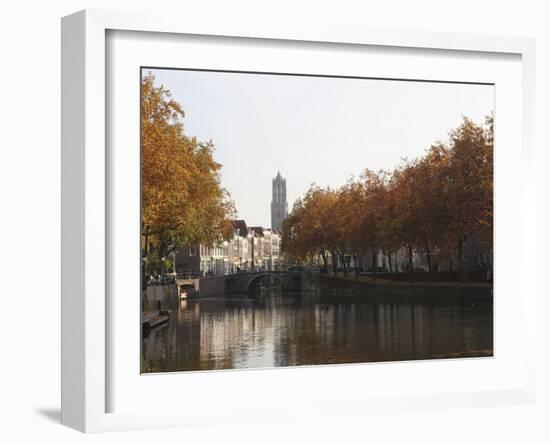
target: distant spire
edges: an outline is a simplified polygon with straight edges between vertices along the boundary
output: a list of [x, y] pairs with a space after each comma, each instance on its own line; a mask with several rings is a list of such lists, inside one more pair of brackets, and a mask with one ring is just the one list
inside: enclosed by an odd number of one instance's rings
[[286, 180], [282, 176], [279, 169], [277, 175], [273, 180], [271, 211], [271, 229], [281, 232], [284, 219], [288, 216], [288, 205], [286, 199]]

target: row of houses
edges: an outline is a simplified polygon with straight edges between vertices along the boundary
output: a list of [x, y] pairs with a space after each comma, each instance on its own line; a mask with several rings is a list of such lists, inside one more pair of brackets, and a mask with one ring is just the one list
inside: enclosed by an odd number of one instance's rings
[[[281, 251], [281, 233], [274, 229], [259, 227], [248, 227], [244, 220], [233, 220], [233, 237], [229, 240], [210, 245], [202, 244], [179, 247], [171, 257], [177, 274], [195, 274], [205, 276], [219, 276], [253, 270], [270, 270], [278, 268], [284, 263]], [[426, 251], [414, 249], [411, 261], [408, 249], [404, 248], [389, 256], [381, 251], [376, 252], [375, 264], [378, 271], [389, 272], [429, 271], [429, 263]], [[466, 271], [493, 270], [492, 250], [486, 250], [479, 239], [474, 236], [465, 243], [463, 252]], [[363, 272], [373, 271], [372, 255], [354, 257], [350, 253], [333, 257], [328, 254], [327, 259], [330, 270], [335, 266], [342, 269], [346, 266], [351, 269], [360, 268]], [[456, 256], [444, 256], [436, 249], [430, 252], [431, 268], [436, 271], [446, 272], [459, 270]], [[315, 256], [311, 263], [323, 269], [324, 263], [319, 256]]]
[[281, 233], [275, 230], [257, 226], [249, 228], [244, 220], [232, 220], [233, 230], [233, 237], [228, 241], [221, 241], [216, 244], [208, 245], [204, 244], [183, 246], [178, 248], [173, 255], [176, 273], [190, 273], [205, 276], [220, 276], [244, 271], [276, 268], [281, 262], [280, 246], [281, 242]]

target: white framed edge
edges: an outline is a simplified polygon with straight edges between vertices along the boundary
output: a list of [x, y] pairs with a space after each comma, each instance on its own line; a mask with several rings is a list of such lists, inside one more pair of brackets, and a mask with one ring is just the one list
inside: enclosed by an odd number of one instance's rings
[[[209, 419], [191, 421], [176, 413], [106, 413], [106, 400], [108, 388], [106, 373], [108, 345], [106, 339], [106, 246], [108, 239], [106, 225], [106, 86], [105, 82], [106, 32], [110, 30], [138, 31], [334, 43], [516, 54], [522, 57], [522, 194], [521, 271], [524, 276], [528, 269], [528, 257], [536, 254], [536, 195], [535, 40], [530, 38], [361, 28], [338, 25], [319, 27], [232, 20], [220, 21], [198, 17], [183, 24], [174, 17], [139, 13], [97, 10], [85, 10], [62, 18], [62, 334], [62, 423], [80, 431], [91, 432], [207, 424]], [[380, 398], [373, 400], [345, 400], [338, 404], [338, 415], [357, 415], [373, 412], [395, 412], [411, 409], [422, 410], [522, 404], [533, 404], [536, 400], [536, 386], [535, 321], [529, 321], [527, 334], [533, 338], [528, 345], [523, 389], [514, 390], [480, 391], [463, 394], [428, 395], [403, 398]], [[535, 278], [522, 278], [523, 312], [536, 317], [537, 288]], [[315, 406], [314, 415], [334, 415], [336, 409], [330, 400]], [[265, 410], [265, 420], [289, 417], [287, 413], [277, 410]], [[296, 410], [291, 417], [300, 417], [300, 412]], [[312, 416], [311, 409], [304, 416]]]

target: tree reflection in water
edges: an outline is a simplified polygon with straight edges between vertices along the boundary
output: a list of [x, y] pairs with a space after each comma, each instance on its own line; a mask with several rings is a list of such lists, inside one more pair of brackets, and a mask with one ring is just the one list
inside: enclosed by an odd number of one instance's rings
[[176, 371], [292, 366], [318, 364], [389, 361], [493, 355], [493, 319], [491, 303], [455, 302], [427, 300], [379, 302], [370, 301], [364, 296], [331, 292], [311, 293], [282, 293], [268, 290], [255, 298], [246, 295], [181, 301], [179, 308], [173, 309], [168, 325], [152, 331], [148, 337], [142, 340], [142, 373]]

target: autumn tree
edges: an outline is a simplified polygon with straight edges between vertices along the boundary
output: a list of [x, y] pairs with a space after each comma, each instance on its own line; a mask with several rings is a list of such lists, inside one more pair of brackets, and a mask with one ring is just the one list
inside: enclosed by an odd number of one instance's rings
[[402, 247], [405, 241], [403, 226], [400, 223], [400, 219], [398, 215], [398, 204], [401, 198], [401, 190], [397, 184], [398, 182], [395, 178], [396, 173], [394, 172], [386, 184], [385, 189], [385, 196], [383, 204], [380, 208], [381, 213], [378, 224], [379, 234], [379, 241], [381, 249], [387, 256], [390, 275], [391, 274], [398, 271], [397, 266], [397, 253]]
[[375, 279], [378, 267], [377, 259], [379, 250], [384, 248], [384, 239], [383, 234], [384, 230], [384, 220], [388, 213], [386, 209], [388, 202], [388, 182], [390, 178], [390, 174], [385, 171], [374, 172], [368, 169], [366, 169], [361, 176], [361, 183], [364, 188], [365, 198], [363, 206], [363, 225], [366, 226], [363, 234], [365, 246], [370, 252], [371, 258], [371, 264], [373, 272], [373, 276]]
[[[353, 259], [355, 264], [355, 274], [359, 275], [359, 267], [358, 263], [367, 252], [367, 245], [365, 239], [365, 233], [367, 229], [365, 214], [366, 204], [366, 195], [364, 186], [359, 182], [350, 179], [347, 184], [340, 189], [337, 195], [337, 202], [335, 206], [334, 216], [338, 219], [339, 227], [339, 236], [342, 252], [348, 252]], [[349, 271], [349, 262], [344, 261], [344, 269], [346, 273]]]
[[493, 115], [487, 117], [484, 127], [464, 117], [461, 126], [450, 132], [448, 144], [437, 143], [430, 147], [421, 158], [405, 161], [391, 172], [366, 170], [358, 179], [351, 179], [343, 186], [334, 190], [313, 186], [295, 205], [285, 224], [283, 239], [283, 252], [302, 258], [320, 255], [327, 266], [328, 255], [332, 256], [334, 272], [338, 271], [338, 259], [344, 263], [344, 273], [350, 271], [348, 257], [353, 257], [357, 274], [359, 267], [357, 263], [366, 255], [370, 257], [374, 278], [376, 276], [378, 252], [382, 251], [387, 256], [390, 272], [397, 269], [397, 257], [405, 248], [410, 272], [414, 270], [413, 256], [416, 252], [425, 255], [429, 272], [440, 266], [435, 257], [448, 257], [451, 271], [455, 257], [463, 280], [465, 275], [463, 250], [465, 242], [474, 235], [481, 239], [486, 250], [492, 252], [493, 206]]
[[490, 238], [492, 246], [493, 191], [493, 161], [492, 118], [487, 119], [489, 124], [487, 128], [477, 125], [468, 118], [464, 118], [462, 124], [450, 133], [449, 148], [449, 156], [442, 183], [441, 196], [445, 201], [449, 216], [449, 222], [447, 228], [448, 237], [450, 242], [456, 244], [456, 250], [461, 278], [465, 279], [464, 255], [463, 250], [465, 242], [475, 233], [479, 232], [486, 240]]
[[406, 229], [409, 249], [413, 247], [424, 252], [430, 273], [433, 269], [432, 253], [436, 249], [441, 249], [447, 241], [446, 236], [449, 220], [449, 213], [443, 190], [443, 186], [446, 181], [446, 169], [449, 159], [449, 150], [441, 145], [433, 145], [423, 157], [412, 162], [405, 168], [406, 179], [405, 190], [402, 196], [408, 200], [403, 204], [409, 212], [406, 216], [411, 227]]
[[213, 159], [214, 145], [210, 142], [203, 142], [185, 134], [183, 122], [185, 114], [180, 104], [173, 100], [169, 91], [162, 86], [156, 86], [154, 76], [150, 74], [143, 77], [141, 85], [141, 150], [142, 210], [141, 214], [142, 246], [143, 254], [152, 262], [164, 259], [179, 246], [187, 244], [212, 243], [230, 234], [231, 230], [229, 219], [233, 212], [233, 205], [227, 192], [221, 186], [219, 173], [222, 166]]
[[313, 185], [304, 196], [295, 203], [293, 208], [283, 225], [282, 251], [298, 260], [305, 260], [315, 256], [321, 256], [326, 268], [328, 265], [328, 252], [335, 253], [337, 225], [333, 212], [336, 199], [336, 193], [330, 189], [324, 189]]

